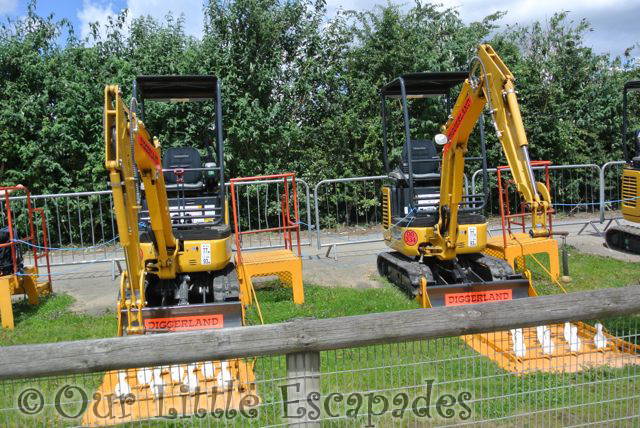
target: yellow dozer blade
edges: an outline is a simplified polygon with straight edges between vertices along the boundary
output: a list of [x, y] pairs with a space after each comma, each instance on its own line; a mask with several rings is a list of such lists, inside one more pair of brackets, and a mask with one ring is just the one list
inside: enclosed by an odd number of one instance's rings
[[[241, 399], [245, 405], [255, 406], [259, 400], [255, 384], [254, 360], [234, 358], [226, 361], [211, 361], [171, 366], [146, 367], [137, 369], [113, 370], [106, 373], [83, 417], [83, 426], [107, 426], [162, 417], [172, 418], [193, 415], [214, 414], [240, 408]], [[165, 328], [167, 332], [234, 327], [243, 326], [243, 310], [241, 302], [221, 302], [217, 303], [164, 307], [149, 307], [142, 309], [144, 324], [150, 327], [149, 334], [163, 334]], [[126, 325], [126, 311], [121, 311], [122, 321]], [[209, 323], [214, 318], [217, 323]]]
[[186, 364], [167, 367], [152, 367], [107, 372], [101, 385], [94, 396], [82, 421], [82, 426], [109, 426], [129, 422], [158, 418], [177, 418], [191, 415], [220, 414], [232, 409], [239, 409], [241, 400], [252, 400], [249, 405], [254, 406], [258, 404], [259, 399], [257, 395], [252, 361], [234, 360]]
[[461, 338], [477, 352], [488, 357], [505, 370], [521, 374], [538, 371], [545, 372], [577, 372], [591, 368], [602, 366], [618, 368], [628, 365], [640, 365], [640, 346], [636, 345], [613, 336], [588, 324], [577, 322], [519, 329], [463, 336]]
[[[494, 361], [505, 370], [520, 374], [538, 371], [547, 372], [576, 372], [599, 366], [620, 367], [631, 364], [636, 365], [640, 364], [640, 347], [607, 333], [599, 323], [596, 327], [580, 322], [575, 322], [471, 335], [461, 337], [472, 349]], [[529, 283], [529, 297], [536, 297], [537, 293], [532, 282], [532, 273], [526, 266], [525, 256], [529, 256], [563, 293], [568, 292], [559, 282], [559, 262], [557, 241], [552, 237], [532, 238], [525, 234], [512, 234], [506, 238], [500, 235], [490, 239], [485, 254], [506, 260], [514, 270], [522, 273]], [[540, 252], [548, 255], [548, 267], [539, 261], [536, 256]], [[520, 295], [513, 298], [527, 297]]]

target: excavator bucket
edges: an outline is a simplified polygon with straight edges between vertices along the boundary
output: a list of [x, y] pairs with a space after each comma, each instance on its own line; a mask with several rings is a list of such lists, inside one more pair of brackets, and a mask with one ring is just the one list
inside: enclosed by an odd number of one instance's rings
[[[161, 417], [172, 418], [204, 413], [219, 414], [234, 409], [238, 410], [242, 400], [250, 397], [252, 406], [259, 401], [255, 384], [254, 360], [231, 359], [226, 361], [208, 361], [189, 364], [110, 371], [106, 373], [83, 418], [83, 426], [106, 426]], [[147, 334], [242, 326], [242, 304], [238, 302], [220, 302], [220, 303], [165, 307], [148, 307], [143, 309], [143, 321]], [[126, 311], [122, 311], [123, 322], [126, 323]]]
[[640, 346], [628, 342], [611, 335], [603, 330], [581, 322], [577, 322], [479, 334], [462, 336], [463, 340], [477, 352], [491, 359], [505, 370], [520, 374], [535, 372], [578, 372], [586, 369], [602, 366], [617, 368], [627, 365], [640, 365]]

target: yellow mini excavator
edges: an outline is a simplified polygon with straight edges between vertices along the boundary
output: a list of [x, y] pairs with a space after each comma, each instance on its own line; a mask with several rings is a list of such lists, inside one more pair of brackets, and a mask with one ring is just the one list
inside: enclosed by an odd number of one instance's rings
[[[121, 278], [117, 314], [119, 335], [147, 334], [240, 326], [244, 324], [244, 314], [231, 249], [231, 236], [225, 192], [221, 97], [219, 80], [213, 76], [140, 76], [135, 80], [131, 102], [128, 107], [117, 84], [105, 87], [104, 128], [106, 163], [111, 185], [120, 242], [124, 250], [127, 268]], [[165, 416], [174, 409], [183, 408], [187, 414], [198, 412], [198, 401], [216, 406], [238, 407], [243, 396], [249, 393], [256, 394], [252, 362], [233, 359], [225, 361], [211, 361], [171, 367], [151, 367], [107, 372], [98, 392], [101, 397], [113, 396], [123, 405], [112, 406], [108, 399], [92, 403], [84, 417], [83, 425], [100, 426]], [[159, 140], [151, 137], [143, 122], [145, 101], [185, 102], [192, 101], [214, 101], [215, 118], [208, 132], [215, 131], [215, 147], [207, 147], [207, 156], [203, 163], [199, 151], [193, 147], [166, 148], [162, 156]], [[127, 406], [130, 394], [134, 395], [135, 405]], [[214, 393], [222, 396], [215, 401]]]
[[[622, 212], [624, 220], [634, 223], [640, 223], [640, 130], [636, 130], [631, 133], [633, 140], [633, 150], [629, 150], [628, 146], [630, 134], [628, 130], [628, 113], [629, 107], [628, 92], [635, 92], [640, 93], [640, 80], [626, 82], [623, 89], [623, 110], [622, 143], [626, 163], [624, 167], [622, 179]], [[640, 227], [628, 225], [617, 225], [607, 229], [605, 235], [606, 243], [609, 248], [634, 254], [640, 254]]]
[[[514, 87], [514, 77], [489, 45], [481, 45], [472, 61], [469, 73], [417, 73], [402, 75], [382, 88], [384, 159], [391, 183], [383, 188], [383, 222], [385, 243], [395, 251], [379, 254], [377, 263], [380, 274], [416, 298], [423, 307], [452, 306], [501, 301], [536, 295], [528, 272], [515, 273], [508, 261], [486, 254], [492, 250], [487, 243], [487, 220], [480, 212], [486, 200], [482, 194], [464, 194], [464, 167], [469, 137], [485, 106], [489, 109], [497, 135], [508, 162], [513, 181], [531, 217], [530, 239], [539, 241], [550, 239], [550, 226], [547, 221], [551, 205], [549, 190], [545, 184], [535, 181], [528, 152], [528, 145]], [[465, 336], [461, 337], [468, 345], [506, 370], [519, 373], [566, 371], [572, 372], [600, 365], [615, 367], [640, 363], [637, 353], [640, 347], [605, 333], [597, 333], [598, 326], [568, 323]], [[452, 88], [460, 84], [462, 88], [446, 124], [433, 141], [411, 139], [407, 99], [434, 96], [448, 96]], [[389, 168], [385, 103], [388, 98], [400, 98], [404, 123], [404, 145], [400, 164], [393, 172]], [[606, 345], [602, 346], [595, 342], [595, 334], [604, 334]], [[436, 144], [443, 146], [441, 161], [437, 155]], [[482, 156], [483, 168], [486, 172], [486, 157]], [[481, 147], [484, 156], [484, 145], [481, 131]], [[522, 256], [528, 254], [523, 246]]]
[[[546, 217], [550, 204], [550, 196], [546, 185], [535, 181], [528, 152], [528, 145], [514, 88], [514, 79], [509, 70], [489, 45], [481, 45], [473, 60], [470, 73], [417, 73], [402, 75], [382, 88], [384, 156], [386, 168], [392, 183], [383, 188], [383, 221], [385, 243], [394, 251], [379, 254], [377, 262], [379, 273], [411, 294], [424, 300], [426, 306], [445, 306], [492, 301], [509, 300], [534, 294], [527, 279], [522, 274], [516, 274], [506, 261], [484, 254], [487, 240], [487, 220], [472, 203], [479, 195], [463, 195], [465, 159], [469, 137], [485, 106], [489, 106], [494, 125], [517, 187], [532, 215], [531, 236], [548, 236]], [[411, 134], [407, 99], [443, 95], [448, 97], [450, 90], [459, 83], [463, 86], [442, 133], [435, 136], [434, 141], [412, 139]], [[404, 123], [404, 144], [401, 163], [394, 171], [389, 168], [385, 101], [389, 98], [400, 98]], [[436, 144], [443, 146], [441, 162], [436, 151]]]
[[[142, 107], [137, 109], [136, 93], [128, 110], [116, 85], [105, 88], [105, 118], [106, 164], [111, 183], [120, 241], [125, 253], [127, 269], [122, 275], [118, 308], [118, 333], [125, 334], [185, 330], [203, 327], [224, 327], [242, 325], [242, 313], [236, 276], [231, 258], [231, 233], [228, 220], [224, 181], [221, 100], [218, 80], [212, 76], [141, 76], [136, 79], [134, 92], [139, 94]], [[143, 123], [145, 101], [181, 101], [215, 100], [217, 112], [215, 122], [217, 160], [212, 157], [202, 164], [199, 151], [192, 147], [168, 148], [161, 157], [159, 140], [151, 138]], [[139, 173], [143, 195], [137, 190], [134, 162]]]

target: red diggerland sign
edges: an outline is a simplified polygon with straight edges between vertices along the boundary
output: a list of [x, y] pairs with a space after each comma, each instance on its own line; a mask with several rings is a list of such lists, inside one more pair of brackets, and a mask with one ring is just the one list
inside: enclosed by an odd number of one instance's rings
[[443, 156], [448, 152], [451, 142], [454, 138], [458, 131], [464, 118], [468, 112], [471, 106], [472, 102], [471, 97], [467, 96], [463, 102], [460, 110], [454, 120], [447, 134], [447, 139], [448, 141], [443, 151]]
[[175, 331], [196, 330], [223, 328], [224, 322], [223, 314], [211, 314], [209, 315], [201, 315], [185, 316], [166, 318], [152, 318], [144, 319], [144, 325], [145, 329], [162, 330], [166, 330], [171, 332]]
[[157, 169], [161, 169], [161, 161], [159, 156], [153, 145], [144, 138], [139, 134], [137, 136], [137, 143], [151, 160], [155, 165]]
[[444, 295], [445, 306], [456, 306], [481, 303], [512, 300], [512, 289], [507, 289], [505, 290], [493, 290], [459, 293], [450, 293]]

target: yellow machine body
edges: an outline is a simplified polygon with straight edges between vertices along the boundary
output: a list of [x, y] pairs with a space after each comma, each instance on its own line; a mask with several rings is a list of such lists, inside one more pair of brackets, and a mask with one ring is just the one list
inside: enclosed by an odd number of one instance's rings
[[[384, 116], [384, 97], [401, 98], [405, 125], [405, 141], [401, 165], [389, 174], [392, 183], [384, 186], [382, 191], [383, 233], [385, 243], [393, 252], [381, 253], [378, 258], [379, 273], [415, 296], [421, 294], [422, 278], [427, 282], [425, 299], [433, 306], [447, 305], [454, 297], [468, 292], [474, 302], [506, 296], [510, 299], [531, 296], [529, 280], [518, 274], [504, 261], [487, 254], [487, 219], [475, 210], [465, 193], [464, 170], [470, 136], [485, 107], [489, 108], [495, 129], [516, 187], [531, 215], [531, 235], [535, 237], [549, 237], [546, 215], [552, 203], [547, 186], [535, 181], [528, 151], [528, 143], [515, 93], [513, 75], [489, 45], [480, 45], [469, 73], [416, 73], [401, 76], [382, 88]], [[449, 94], [453, 85], [463, 85], [447, 121], [434, 141], [414, 140], [410, 136], [407, 99]], [[421, 166], [438, 159], [435, 143], [442, 145], [440, 169]], [[383, 118], [386, 157], [386, 123]]]
[[[208, 271], [216, 271], [222, 269], [228, 265], [231, 260], [232, 254], [232, 242], [230, 237], [227, 238], [214, 240], [187, 240], [183, 241], [184, 249], [175, 254], [176, 265], [175, 263], [176, 273], [184, 273]], [[143, 243], [139, 244], [142, 252], [142, 262], [145, 264], [152, 264], [157, 260], [158, 256], [152, 243]], [[203, 264], [203, 260], [209, 261]]]
[[[182, 274], [219, 271], [226, 268], [232, 260], [231, 233], [219, 239], [178, 239], [174, 234], [161, 159], [160, 144], [157, 139], [152, 139], [135, 112], [129, 111], [123, 101], [118, 86], [112, 85], [105, 88], [105, 163], [110, 175], [114, 198], [114, 210], [119, 232], [120, 242], [125, 252], [127, 270], [121, 279], [118, 307], [118, 332], [131, 334], [144, 332], [143, 311], [147, 306], [146, 288], [152, 276], [160, 280], [175, 280]], [[139, 228], [139, 214], [142, 208], [136, 200], [134, 161], [143, 183], [149, 215], [151, 242], [143, 242]], [[228, 228], [228, 204], [224, 200], [224, 224]], [[131, 141], [135, 142], [132, 158]]]
[[[635, 93], [636, 101], [640, 90], [640, 80], [632, 80], [625, 83], [623, 90], [622, 123], [622, 144], [624, 155], [626, 161], [621, 179], [621, 208], [623, 219], [633, 224], [617, 224], [606, 228], [605, 239], [607, 246], [612, 249], [633, 254], [640, 254], [640, 227], [634, 224], [640, 223], [640, 129], [635, 128], [632, 132], [628, 132], [635, 121], [630, 121], [628, 95]], [[632, 141], [628, 140], [632, 137]]]
[[[46, 296], [52, 293], [52, 277], [49, 256], [47, 224], [44, 208], [36, 208], [32, 202], [30, 190], [21, 184], [14, 186], [0, 186], [0, 196], [4, 198], [3, 212], [5, 231], [2, 238], [3, 255], [2, 264], [4, 269], [0, 273], [0, 316], [2, 328], [11, 329], [15, 328], [12, 296], [19, 295], [26, 296], [30, 304], [37, 305], [40, 297]], [[19, 210], [13, 209], [12, 198], [8, 196], [15, 192], [24, 194], [26, 210]], [[25, 246], [29, 246], [28, 251], [33, 265], [27, 266], [22, 251]], [[36, 218], [41, 219], [40, 230], [43, 242], [38, 242], [36, 238]], [[26, 230], [22, 230], [18, 225], [26, 224]]]
[[24, 268], [24, 273], [20, 275], [12, 274], [0, 276], [0, 316], [3, 328], [11, 329], [15, 328], [12, 304], [12, 295], [26, 295], [30, 304], [37, 305], [40, 297], [49, 295], [52, 291], [51, 281], [47, 280], [38, 280], [39, 276], [38, 271], [34, 266]]
[[[392, 226], [383, 230], [383, 235], [385, 243], [388, 247], [407, 256], [416, 257], [423, 255], [424, 251], [420, 244], [425, 242], [429, 242], [436, 239], [436, 231], [434, 227], [404, 227]], [[479, 224], [459, 225], [458, 230], [458, 237], [456, 247], [456, 254], [469, 254], [480, 253], [485, 250], [487, 242], [487, 222]], [[418, 237], [416, 242], [413, 237]]]
[[[431, 233], [422, 233], [427, 240], [423, 242], [423, 253], [428, 256], [435, 256], [442, 260], [452, 260], [459, 254], [469, 252], [464, 243], [460, 246], [458, 241], [463, 233], [468, 231], [468, 227], [463, 227], [458, 221], [459, 206], [463, 199], [465, 155], [468, 151], [468, 140], [485, 106], [489, 104], [498, 138], [509, 165], [518, 191], [529, 206], [532, 218], [532, 233], [536, 236], [548, 236], [546, 221], [547, 211], [551, 205], [550, 196], [545, 186], [535, 182], [527, 149], [528, 143], [515, 92], [514, 77], [490, 45], [480, 45], [477, 51], [477, 65], [476, 69], [480, 74], [476, 80], [467, 79], [464, 83], [447, 123], [443, 126], [443, 134], [446, 138], [442, 159], [439, 209], [446, 206], [449, 212], [447, 220], [440, 215], [438, 223]], [[486, 224], [484, 236], [481, 240], [486, 243]]]
[[625, 220], [635, 223], [640, 223], [640, 202], [639, 198], [640, 194], [640, 170], [634, 169], [629, 165], [625, 165], [622, 178], [622, 213]]

